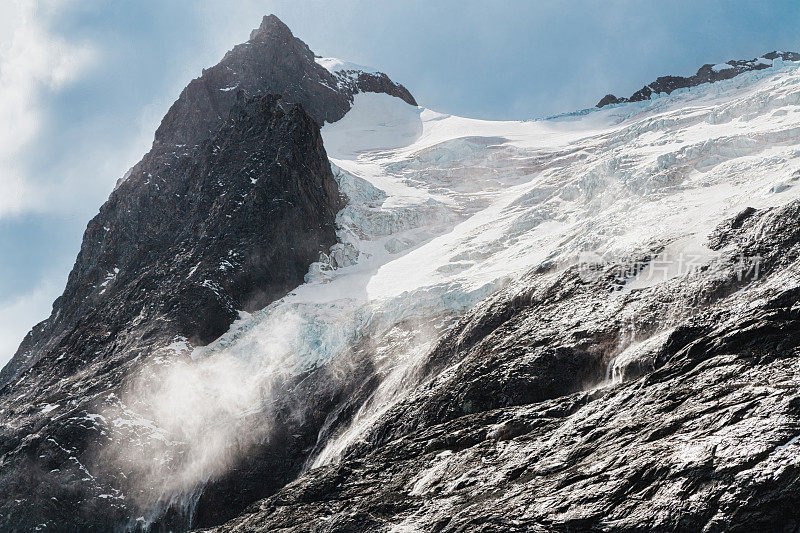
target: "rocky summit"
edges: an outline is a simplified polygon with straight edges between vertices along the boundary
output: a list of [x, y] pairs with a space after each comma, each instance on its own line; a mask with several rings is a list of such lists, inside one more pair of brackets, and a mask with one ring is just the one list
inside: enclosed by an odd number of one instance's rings
[[412, 105], [417, 105], [412, 95], [401, 85], [394, 83], [383, 73], [354, 70], [329, 71], [315, 61], [315, 56], [305, 43], [293, 36], [289, 28], [273, 14], [264, 18], [259, 28], [253, 30], [247, 42], [236, 46], [226, 54], [220, 63], [204, 71], [200, 77], [190, 82], [166, 114], [155, 134], [155, 147], [167, 149], [176, 144], [192, 144], [211, 135], [228, 115], [239, 90], [252, 94], [279, 94], [285, 102], [298, 103], [319, 125], [341, 119], [350, 108], [354, 94], [361, 91], [384, 92], [400, 98]]
[[88, 227], [68, 283], [49, 318], [32, 329], [0, 377], [0, 531], [429, 532], [504, 531], [799, 531], [800, 519], [800, 56], [786, 51], [702, 68], [691, 78], [663, 77], [625, 100], [608, 95], [595, 108], [537, 121], [505, 122], [468, 119], [420, 107], [406, 89], [375, 69], [316, 55], [277, 18], [269, 15], [245, 42], [189, 84], [161, 122], [152, 149], [122, 179]]

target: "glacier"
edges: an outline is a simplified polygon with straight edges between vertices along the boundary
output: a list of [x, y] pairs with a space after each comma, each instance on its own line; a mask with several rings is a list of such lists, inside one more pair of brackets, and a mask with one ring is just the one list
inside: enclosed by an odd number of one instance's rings
[[[274, 382], [300, 375], [349, 353], [364, 337], [373, 340], [375, 368], [381, 382], [345, 429], [329, 437], [307, 468], [333, 463], [378, 418], [416, 386], [414, 370], [434, 344], [467, 310], [541, 265], [563, 269], [578, 263], [587, 252], [608, 260], [635, 257], [657, 248], [677, 253], [689, 250], [707, 265], [716, 259], [703, 245], [716, 225], [747, 208], [782, 206], [800, 197], [800, 63], [776, 61], [773, 67], [647, 100], [540, 120], [485, 121], [438, 113], [385, 94], [359, 93], [344, 118], [321, 129], [333, 172], [349, 204], [337, 216], [339, 243], [312, 266], [303, 285], [260, 311], [242, 314], [227, 333], [206, 347], [191, 347], [181, 338], [164, 351], [191, 352], [191, 364], [164, 357], [148, 383], [191, 382], [176, 399], [173, 387], [164, 385], [147, 399], [115, 399], [116, 427], [134, 421], [162, 443], [155, 458], [166, 461], [173, 442], [203, 441], [203, 453], [168, 491], [190, 494], [219, 471], [218, 452], [245, 434], [243, 422], [270, 405]], [[654, 341], [635, 342], [608, 364], [608, 385], [621, 380], [624, 360], [645, 355]], [[660, 282], [643, 271], [625, 284], [619, 295]], [[414, 490], [424, 491], [430, 472], [420, 478]], [[328, 68], [340, 68], [337, 62], [317, 60]], [[185, 406], [176, 419], [174, 405]]]

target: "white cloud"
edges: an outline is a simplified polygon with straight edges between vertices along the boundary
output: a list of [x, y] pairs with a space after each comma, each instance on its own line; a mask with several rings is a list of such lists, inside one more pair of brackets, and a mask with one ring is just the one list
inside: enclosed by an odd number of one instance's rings
[[1, 8], [0, 14], [6, 22], [8, 39], [0, 44], [0, 144], [0, 217], [17, 214], [27, 210], [41, 208], [44, 201], [41, 194], [37, 194], [36, 186], [23, 174], [21, 156], [40, 128], [46, 112], [43, 101], [45, 95], [68, 86], [98, 57], [95, 49], [86, 43], [70, 42], [48, 31], [47, 22], [65, 2], [61, 0], [39, 1], [18, 0]]

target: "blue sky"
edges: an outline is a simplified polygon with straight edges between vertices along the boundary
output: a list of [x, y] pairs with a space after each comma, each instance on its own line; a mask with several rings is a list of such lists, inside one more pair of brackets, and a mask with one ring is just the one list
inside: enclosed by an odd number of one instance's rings
[[275, 13], [317, 53], [378, 67], [409, 88], [421, 105], [445, 112], [481, 118], [518, 119], [538, 117], [592, 106], [607, 92], [627, 96], [660, 74], [691, 74], [702, 64], [755, 56], [774, 49], [800, 51], [800, 1], [669, 1], [438, 1], [292, 1], [88, 0], [9, 0], [0, 5], [0, 365], [11, 355], [28, 328], [48, 315], [51, 302], [62, 291], [85, 227], [120, 177], [148, 148], [158, 122], [184, 85], [204, 68], [217, 62], [228, 48], [245, 40], [264, 14]]

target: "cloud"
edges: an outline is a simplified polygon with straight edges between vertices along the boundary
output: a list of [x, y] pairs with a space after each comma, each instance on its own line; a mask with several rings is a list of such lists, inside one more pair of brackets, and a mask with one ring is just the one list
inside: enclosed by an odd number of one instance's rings
[[343, 346], [339, 332], [333, 328], [319, 332], [319, 337], [311, 337], [319, 325], [291, 309], [276, 309], [250, 330], [244, 332], [249, 356], [241, 351], [224, 349], [224, 342], [192, 352], [192, 358], [187, 357], [191, 348], [185, 339], [179, 337], [131, 377], [127, 389], [121, 396], [109, 395], [101, 420], [113, 421], [104, 427], [110, 436], [106, 445], [99, 453], [98, 467], [107, 468], [109, 473], [127, 472], [121, 486], [142, 508], [145, 524], [159, 518], [170, 504], [191, 502], [208, 481], [225, 473], [255, 445], [271, 434], [275, 415], [273, 409], [277, 396], [301, 369], [307, 371], [301, 352], [320, 348], [315, 340], [324, 346]]
[[47, 112], [44, 97], [68, 86], [88, 67], [94, 63], [98, 55], [95, 49], [87, 43], [71, 42], [48, 31], [48, 23], [67, 2], [54, 0], [35, 2], [19, 0], [2, 8], [2, 14], [6, 20], [14, 20], [15, 26], [9, 39], [2, 43], [0, 54], [0, 191], [0, 217], [19, 214], [24, 211], [41, 209], [46, 202], [35, 183], [26, 178], [23, 159], [26, 151], [41, 128]]
[[[71, 2], [64, 0], [46, 0], [36, 1], [18, 0], [0, 5], [0, 41], [0, 220], [33, 212], [46, 212], [58, 201], [58, 188], [31, 173], [29, 169], [31, 158], [42, 160], [47, 157], [47, 147], [36, 146], [37, 137], [46, 129], [46, 123], [52, 111], [48, 99], [73, 84], [99, 57], [97, 50], [87, 42], [74, 42], [56, 34], [50, 29], [61, 13]], [[14, 352], [28, 330], [36, 323], [47, 317], [53, 300], [62, 290], [65, 273], [32, 279], [32, 285], [12, 297], [0, 301], [0, 366], [4, 365]], [[19, 261], [14, 250], [0, 250], [0, 261]]]

